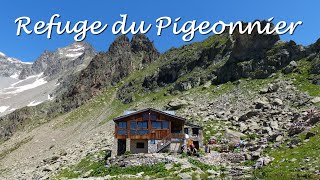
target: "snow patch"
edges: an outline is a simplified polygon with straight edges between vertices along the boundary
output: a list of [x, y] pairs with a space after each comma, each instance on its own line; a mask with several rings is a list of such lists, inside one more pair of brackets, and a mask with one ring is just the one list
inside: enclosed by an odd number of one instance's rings
[[77, 46], [77, 48], [72, 49], [68, 49], [69, 52], [76, 52], [85, 50], [85, 47], [81, 46]]
[[24, 80], [18, 81], [18, 82], [11, 85], [11, 87], [7, 88], [4, 89], [9, 92], [3, 94], [15, 94], [20, 93], [27, 90], [33, 89], [42, 85], [46, 84], [48, 82], [43, 78], [39, 78], [44, 74], [42, 73], [34, 76], [29, 76], [26, 80], [32, 78], [37, 78], [34, 82], [29, 84], [20, 86], [15, 86], [18, 84], [24, 81], [26, 81]]
[[42, 103], [43, 102], [39, 102], [34, 101], [30, 102], [27, 106], [29, 107], [36, 106]]
[[8, 61], [13, 63], [17, 64], [21, 63], [19, 64], [23, 63], [21, 61], [14, 58], [8, 57], [10, 58], [7, 58]]
[[39, 73], [41, 74], [29, 76], [24, 79], [17, 82], [11, 85], [11, 87], [14, 87], [18, 84], [23, 83], [21, 82], [25, 81], [29, 79], [36, 78], [40, 78], [43, 74], [44, 73]]
[[50, 101], [54, 99], [54, 96], [49, 94], [48, 95], [48, 100]]
[[19, 78], [19, 74], [15, 73], [14, 75], [10, 76], [11, 78], [18, 79]]
[[6, 111], [9, 107], [10, 106], [0, 106], [0, 113], [2, 113]]
[[7, 56], [3, 53], [1, 52], [0, 52], [0, 56], [5, 57]]
[[12, 112], [18, 109], [15, 108], [13, 108], [7, 111]]
[[66, 58], [67, 57], [75, 58], [80, 56], [84, 53], [83, 52], [79, 53], [74, 53], [66, 54]]

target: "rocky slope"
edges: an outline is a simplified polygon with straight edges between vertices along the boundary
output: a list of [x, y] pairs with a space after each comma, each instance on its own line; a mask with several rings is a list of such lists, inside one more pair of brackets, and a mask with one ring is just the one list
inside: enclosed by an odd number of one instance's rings
[[[51, 82], [57, 87], [45, 91], [46, 97], [54, 97], [55, 101], [50, 101], [42, 104], [37, 107], [26, 107], [16, 111], [6, 116], [0, 118], [0, 123], [5, 131], [0, 132], [1, 139], [7, 139], [17, 130], [19, 125], [23, 125], [31, 119], [41, 121], [54, 117], [58, 114], [67, 112], [78, 107], [83, 104], [88, 100], [101, 92], [106, 87], [113, 85], [134, 71], [146, 68], [148, 64], [157, 58], [159, 54], [152, 43], [143, 35], [135, 35], [130, 42], [126, 36], [119, 36], [112, 44], [107, 52], [103, 52], [98, 54], [92, 58], [92, 51], [86, 49], [87, 43], [81, 48], [78, 43], [74, 44], [69, 47], [61, 49], [54, 53], [50, 53], [46, 52], [36, 60], [32, 67], [27, 70], [23, 70], [21, 74], [27, 74], [31, 75], [43, 71], [38, 78], [42, 78], [42, 81]], [[80, 48], [83, 53], [77, 52]], [[84, 64], [89, 61], [88, 67]], [[23, 82], [30, 78], [26, 78]], [[58, 69], [55, 68], [57, 65]], [[38, 105], [38, 103], [33, 106]]]
[[74, 72], [80, 71], [88, 65], [95, 54], [95, 52], [91, 45], [87, 43], [82, 43], [76, 42], [64, 48], [60, 48], [53, 52], [46, 51], [33, 63], [31, 67], [27, 67], [23, 69], [19, 76], [19, 79], [24, 79], [29, 76], [36, 75], [42, 73], [46, 78], [48, 80], [56, 79], [60, 77], [63, 77]]
[[[227, 35], [213, 36], [203, 41], [172, 49], [160, 55], [152, 43], [143, 35], [135, 35], [131, 41], [125, 36], [119, 36], [111, 45], [108, 51], [97, 54], [85, 69], [62, 80], [55, 92], [56, 100], [33, 107], [24, 108], [1, 118], [0, 123], [4, 130], [0, 132], [1, 139], [7, 139], [0, 147], [3, 176], [18, 178], [31, 177], [38, 179], [52, 177], [73, 177], [106, 176], [106, 173], [115, 169], [106, 169], [101, 152], [113, 148], [113, 125], [110, 120], [128, 109], [140, 109], [148, 107], [176, 110], [176, 113], [204, 127], [206, 139], [214, 138], [223, 142], [225, 137], [228, 141], [244, 139], [247, 143], [242, 146], [241, 153], [222, 154], [218, 150], [220, 146], [215, 147], [216, 152], [208, 154], [200, 159], [204, 165], [192, 160], [179, 162], [186, 166], [169, 171], [170, 168], [157, 167], [167, 175], [173, 173], [175, 177], [208, 177], [215, 178], [221, 174], [243, 178], [261, 177], [265, 176], [272, 178], [277, 177], [276, 170], [286, 167], [290, 170], [282, 177], [297, 178], [304, 176], [315, 178], [319, 177], [319, 167], [316, 155], [319, 150], [314, 142], [319, 136], [316, 126], [320, 120], [319, 112], [320, 104], [319, 70], [320, 40], [309, 46], [301, 46], [292, 41], [283, 43], [277, 35], [240, 35], [236, 33], [232, 36]], [[296, 166], [286, 164], [288, 158], [294, 162], [291, 154], [287, 155], [283, 146], [290, 148], [296, 153], [296, 160], [303, 156], [304, 151], [308, 152], [309, 163], [303, 166], [306, 171], [300, 174], [296, 172]], [[135, 174], [132, 178], [167, 177], [156, 173], [152, 175]], [[40, 63], [29, 72], [34, 73], [48, 65]], [[177, 162], [165, 162], [175, 167]], [[282, 156], [275, 154], [278, 150], [282, 152]], [[272, 169], [263, 171], [265, 165]], [[38, 147], [37, 151], [32, 151], [32, 147]], [[277, 165], [270, 162], [273, 158]], [[219, 167], [211, 166], [220, 163]], [[48, 53], [44, 58], [52, 56]]]
[[8, 57], [3, 53], [0, 52], [0, 77], [11, 77], [16, 78], [21, 72], [24, 68], [27, 68], [31, 66], [31, 64], [29, 63], [25, 63], [21, 61], [14, 58]]

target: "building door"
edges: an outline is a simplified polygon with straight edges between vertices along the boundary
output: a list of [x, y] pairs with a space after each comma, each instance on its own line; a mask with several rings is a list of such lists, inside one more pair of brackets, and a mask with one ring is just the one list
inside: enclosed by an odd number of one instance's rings
[[193, 141], [193, 143], [195, 147], [195, 148], [199, 150], [200, 146], [199, 148], [199, 141]]
[[117, 154], [120, 155], [124, 154], [126, 151], [126, 139], [118, 139], [118, 150]]

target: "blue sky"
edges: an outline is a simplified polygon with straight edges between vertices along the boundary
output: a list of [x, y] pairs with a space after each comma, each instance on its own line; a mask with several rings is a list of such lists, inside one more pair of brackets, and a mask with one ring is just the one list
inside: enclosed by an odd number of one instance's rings
[[[54, 34], [51, 40], [47, 39], [45, 35], [28, 35], [16, 36], [17, 26], [14, 22], [16, 18], [23, 16], [27, 16], [31, 18], [33, 23], [42, 20], [48, 22], [51, 16], [56, 13], [60, 14], [62, 22], [69, 20], [74, 23], [81, 20], [100, 21], [104, 23], [111, 24], [120, 19], [120, 14], [128, 14], [129, 17], [128, 22], [135, 21], [143, 21], [154, 24], [156, 19], [162, 16], [168, 16], [173, 19], [178, 17], [182, 18], [181, 22], [189, 20], [198, 20], [198, 22], [206, 20], [214, 23], [221, 20], [227, 23], [240, 20], [247, 21], [252, 21], [256, 19], [267, 19], [271, 17], [275, 18], [274, 22], [282, 20], [289, 22], [303, 21], [303, 25], [297, 28], [293, 36], [288, 34], [282, 36], [282, 40], [293, 40], [300, 44], [307, 45], [316, 41], [320, 36], [320, 20], [319, 13], [320, 1], [315, 0], [311, 1], [285, 0], [287, 1], [269, 0], [264, 2], [255, 0], [240, 1], [236, 0], [232, 1], [221, 1], [205, 0], [201, 1], [181, 0], [160, 0], [162, 1], [139, 0], [135, 1], [131, 0], [79, 0], [75, 1], [69, 0], [35, 0], [31, 1], [19, 0], [15, 1], [3, 0], [0, 15], [0, 51], [12, 57], [15, 57], [24, 61], [34, 61], [45, 50], [53, 51], [58, 48], [66, 46], [74, 42], [73, 35], [66, 34], [59, 36]], [[174, 35], [167, 30], [161, 37], [156, 36], [156, 28], [153, 27], [147, 35], [150, 39], [154, 41], [157, 48], [162, 52], [172, 47], [176, 47], [186, 44], [179, 35]], [[88, 35], [86, 41], [92, 44], [97, 51], [106, 51], [115, 37], [110, 31], [107, 31], [100, 35]], [[207, 37], [197, 34], [194, 41], [199, 41]]]

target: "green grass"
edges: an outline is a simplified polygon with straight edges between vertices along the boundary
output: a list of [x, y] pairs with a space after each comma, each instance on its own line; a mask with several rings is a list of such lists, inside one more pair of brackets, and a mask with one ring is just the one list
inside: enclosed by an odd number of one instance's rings
[[310, 79], [310, 76], [309, 71], [312, 65], [313, 64], [305, 59], [301, 59], [303, 60], [298, 61], [298, 68], [300, 72], [301, 73], [292, 73], [284, 76], [287, 78], [292, 79], [294, 84], [300, 91], [305, 92], [312, 96], [320, 96], [320, 86], [318, 85], [312, 84], [309, 79]]
[[197, 167], [198, 167], [203, 171], [211, 170], [215, 170], [216, 168], [215, 166], [209, 165], [204, 163], [200, 161], [195, 159], [190, 158], [189, 157], [188, 162]]
[[96, 170], [102, 168], [100, 167], [104, 167], [104, 163], [103, 160], [98, 161], [94, 161], [93, 159], [95, 156], [100, 156], [100, 160], [101, 158], [102, 160], [105, 155], [105, 153], [104, 151], [89, 155], [87, 157], [83, 159], [77, 164], [61, 171], [56, 177], [55, 179], [70, 178], [76, 178], [85, 173], [91, 170], [95, 171]]
[[196, 45], [199, 49], [199, 47], [202, 48], [210, 48], [214, 43], [218, 42], [217, 46], [220, 46], [226, 43], [228, 39], [228, 36], [226, 35], [215, 35], [208, 37], [208, 38], [201, 42], [197, 42], [193, 44]]
[[[106, 167], [103, 158], [99, 158], [102, 160], [97, 161], [92, 159], [98, 154], [93, 154], [83, 159], [77, 164], [73, 166], [63, 170], [55, 177], [55, 179], [72, 178], [77, 178], [81, 176], [86, 172], [90, 172], [89, 177], [103, 177], [107, 175], [113, 176], [126, 175], [135, 175], [141, 172], [144, 172], [143, 176], [150, 176], [156, 178], [164, 178], [169, 177], [176, 178], [176, 174], [173, 172], [178, 172], [181, 168], [181, 163], [174, 163], [171, 169], [167, 170], [164, 163], [160, 163], [152, 165], [146, 165], [132, 166], [124, 167], [114, 166]], [[105, 153], [100, 151], [97, 156], [104, 157]]]
[[134, 175], [141, 172], [144, 172], [144, 175], [152, 176], [160, 178], [162, 177], [166, 177], [167, 169], [166, 171], [165, 164], [163, 163], [158, 163], [160, 164], [150, 165], [143, 165], [137, 166], [123, 167], [113, 166], [106, 168], [103, 166], [98, 167], [100, 168], [94, 169], [94, 170], [91, 174], [91, 176], [96, 177], [102, 177], [106, 175], [117, 176], [117, 175], [132, 174]]
[[[320, 177], [313, 172], [320, 169], [320, 156], [319, 158], [320, 150], [320, 145], [319, 140], [320, 136], [319, 131], [320, 133], [320, 127], [319, 125], [310, 130], [316, 134], [316, 136], [310, 138], [309, 142], [304, 142], [303, 145], [298, 146], [292, 149], [283, 146], [280, 148], [272, 150], [267, 154], [276, 159], [269, 165], [255, 172], [255, 176], [265, 179], [319, 179]], [[301, 134], [300, 137], [304, 139], [305, 134]], [[308, 161], [306, 161], [306, 158], [311, 159]], [[296, 159], [295, 162], [291, 160]]]

